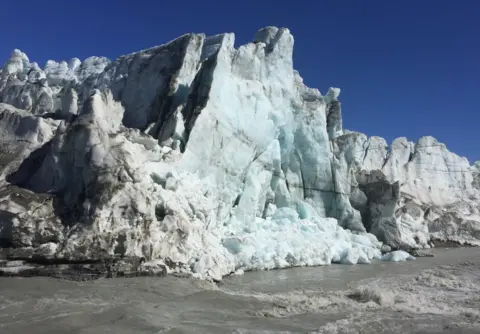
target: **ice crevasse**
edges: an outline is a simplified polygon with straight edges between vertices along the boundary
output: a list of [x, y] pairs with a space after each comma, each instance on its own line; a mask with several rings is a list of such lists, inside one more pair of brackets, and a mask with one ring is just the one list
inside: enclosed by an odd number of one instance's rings
[[[368, 263], [375, 258], [380, 259], [382, 244], [397, 249], [428, 248], [434, 239], [479, 245], [480, 229], [478, 167], [450, 152], [432, 137], [423, 137], [416, 144], [400, 137], [389, 147], [383, 139], [343, 129], [338, 88], [331, 88], [324, 96], [317, 90], [306, 87], [293, 67], [293, 38], [287, 28], [266, 27], [257, 32], [254, 42], [235, 48], [233, 33], [207, 37], [202, 34], [187, 34], [163, 45], [120, 57], [113, 61], [100, 57], [57, 63], [50, 60], [43, 70], [18, 49], [14, 51], [0, 73], [1, 211], [0, 246], [26, 250], [38, 256], [72, 259], [98, 258], [116, 255], [144, 257], [149, 260], [163, 259], [170, 269], [192, 272], [199, 276], [217, 278], [236, 271], [338, 263]], [[386, 259], [408, 259], [403, 254], [396, 253]]]

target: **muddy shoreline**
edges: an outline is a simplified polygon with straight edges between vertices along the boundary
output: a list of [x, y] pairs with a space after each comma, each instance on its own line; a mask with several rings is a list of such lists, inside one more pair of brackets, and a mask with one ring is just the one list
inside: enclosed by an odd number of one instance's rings
[[434, 248], [467, 248], [478, 247], [467, 243], [461, 244], [457, 242], [451, 241], [431, 240], [431, 244], [432, 242], [434, 246]]
[[130, 277], [147, 276], [157, 276], [161, 277], [167, 274], [166, 266], [156, 263], [153, 265], [146, 263], [144, 258], [132, 257], [115, 257], [98, 259], [82, 260], [54, 259], [37, 256], [26, 256], [11, 249], [2, 249], [0, 252], [0, 277], [49, 277], [67, 280], [78, 281], [87, 281], [102, 278]]
[[[32, 254], [31, 250], [6, 248], [0, 249], [0, 277], [49, 277], [59, 279], [75, 281], [87, 281], [96, 280], [101, 278], [132, 277], [139, 277], [143, 276], [160, 277], [166, 276], [168, 272], [167, 265], [157, 262], [153, 264], [146, 262], [144, 258], [134, 257], [114, 257], [97, 259], [77, 260], [47, 258], [43, 256]], [[429, 249], [410, 250], [409, 253], [416, 257], [433, 257], [432, 250], [437, 249], [460, 248], [470, 248], [476, 246], [468, 245], [462, 245], [456, 242], [432, 240], [435, 248]], [[168, 267], [175, 267], [175, 264], [170, 263]], [[192, 276], [179, 274], [178, 276]]]

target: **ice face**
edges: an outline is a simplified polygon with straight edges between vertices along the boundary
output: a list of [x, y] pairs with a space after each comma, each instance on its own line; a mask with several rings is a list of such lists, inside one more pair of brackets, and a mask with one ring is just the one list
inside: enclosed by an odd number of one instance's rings
[[[330, 88], [324, 97], [318, 90], [306, 87], [292, 62], [294, 40], [287, 28], [266, 27], [255, 35], [254, 42], [234, 48], [234, 34], [223, 34], [207, 37], [202, 34], [187, 34], [163, 45], [120, 57], [113, 62], [101, 57], [90, 57], [82, 62], [75, 58], [67, 62], [48, 61], [43, 70], [16, 49], [0, 73], [1, 131], [3, 184], [2, 207], [16, 216], [1, 223], [0, 234], [2, 242], [20, 249], [51, 249], [50, 256], [83, 259], [121, 255], [163, 260], [171, 271], [194, 272], [197, 276], [218, 279], [227, 274], [244, 270], [312, 265], [369, 263], [373, 259], [381, 259], [382, 241], [396, 249], [430, 247], [431, 238], [474, 244], [478, 241], [480, 221], [478, 168], [452, 153], [430, 136], [422, 138], [415, 144], [404, 138], [397, 139], [389, 146], [383, 138], [373, 137], [343, 129], [339, 88]], [[403, 252], [383, 257], [392, 260], [406, 259]]]

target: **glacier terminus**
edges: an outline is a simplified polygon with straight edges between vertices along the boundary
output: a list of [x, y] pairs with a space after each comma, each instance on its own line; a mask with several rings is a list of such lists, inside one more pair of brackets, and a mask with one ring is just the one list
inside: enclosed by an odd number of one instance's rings
[[35, 263], [98, 261], [105, 259], [139, 259], [139, 266], [155, 271], [188, 273], [197, 277], [220, 280], [223, 276], [248, 270], [323, 265], [332, 263], [367, 264], [374, 259], [400, 261], [413, 258], [406, 251], [431, 247], [437, 241], [480, 246], [480, 161], [472, 165], [432, 137], [422, 137], [415, 143], [401, 137], [389, 144], [381, 137], [372, 137], [343, 128], [339, 88], [330, 88], [324, 95], [304, 84], [292, 61], [294, 38], [287, 28], [266, 27], [256, 32], [253, 42], [234, 48], [234, 34], [186, 34], [166, 44], [119, 57], [114, 62], [100, 56], [59, 62], [48, 61], [43, 69], [19, 50], [14, 50], [0, 72], [0, 246], [9, 257], [27, 260], [23, 269], [32, 269]]

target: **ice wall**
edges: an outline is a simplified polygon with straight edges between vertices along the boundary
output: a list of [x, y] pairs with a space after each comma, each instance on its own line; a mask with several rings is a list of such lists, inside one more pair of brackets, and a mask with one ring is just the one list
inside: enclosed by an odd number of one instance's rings
[[60, 63], [49, 61], [43, 70], [19, 50], [15, 50], [0, 73], [0, 122], [3, 166], [0, 236], [2, 245], [45, 256], [74, 259], [97, 258], [116, 254], [166, 260], [172, 270], [186, 271], [217, 278], [236, 270], [327, 264], [332, 262], [365, 263], [380, 255], [381, 240], [395, 248], [430, 247], [432, 238], [475, 244], [480, 237], [478, 170], [431, 137], [423, 137], [415, 144], [401, 137], [388, 146], [384, 139], [343, 130], [339, 88], [331, 88], [324, 96], [317, 90], [306, 87], [292, 63], [294, 39], [287, 28], [266, 27], [257, 32], [253, 42], [235, 49], [233, 33], [207, 37], [202, 34], [187, 34], [164, 45], [123, 56], [112, 62], [100, 56]]

